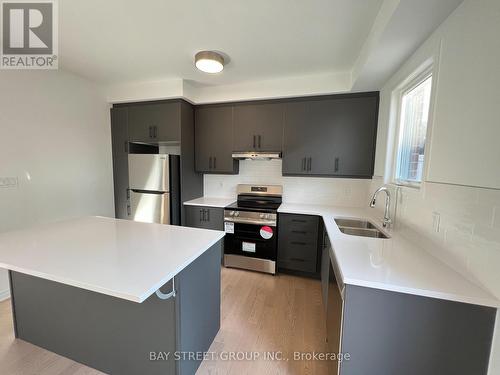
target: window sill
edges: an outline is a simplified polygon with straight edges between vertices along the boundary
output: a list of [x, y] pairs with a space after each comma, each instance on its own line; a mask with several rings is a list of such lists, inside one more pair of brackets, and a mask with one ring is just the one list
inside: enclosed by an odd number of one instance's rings
[[393, 181], [390, 184], [396, 187], [403, 188], [409, 188], [415, 190], [420, 190], [422, 186], [422, 183], [405, 183]]

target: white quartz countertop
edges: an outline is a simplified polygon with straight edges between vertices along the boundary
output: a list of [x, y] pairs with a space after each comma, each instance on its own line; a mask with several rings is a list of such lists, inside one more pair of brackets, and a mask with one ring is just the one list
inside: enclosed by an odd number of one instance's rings
[[494, 307], [500, 307], [500, 302], [490, 293], [473, 283], [422, 248], [418, 244], [411, 242], [396, 232], [392, 231], [386, 231], [392, 237], [388, 239], [371, 238], [348, 235], [340, 232], [334, 220], [336, 218], [366, 218], [377, 224], [382, 221], [372, 218], [374, 210], [303, 204], [291, 204], [283, 203], [279, 209], [279, 213], [288, 213], [318, 215], [322, 217], [333, 249], [333, 256], [337, 263], [344, 283], [349, 284], [448, 300]]
[[188, 201], [184, 202], [184, 206], [185, 205], [204, 206], [209, 207], [225, 208], [227, 206], [235, 202], [237, 200], [233, 198], [227, 198], [205, 197], [201, 197]]
[[38, 226], [29, 229], [0, 234], [0, 267], [10, 270], [136, 302], [142, 302], [225, 236], [223, 231], [217, 231], [159, 224], [151, 224], [100, 217], [85, 217]]

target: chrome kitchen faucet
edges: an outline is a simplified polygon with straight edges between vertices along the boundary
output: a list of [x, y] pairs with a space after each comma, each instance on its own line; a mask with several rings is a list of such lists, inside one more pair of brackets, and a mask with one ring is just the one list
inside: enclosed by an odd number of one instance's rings
[[391, 196], [390, 192], [387, 187], [383, 186], [379, 188], [374, 192], [374, 193], [371, 200], [370, 205], [371, 208], [375, 207], [376, 201], [377, 196], [379, 192], [384, 191], [386, 194], [385, 208], [384, 212], [383, 227], [386, 227], [392, 223], [392, 219], [390, 217], [390, 202]]

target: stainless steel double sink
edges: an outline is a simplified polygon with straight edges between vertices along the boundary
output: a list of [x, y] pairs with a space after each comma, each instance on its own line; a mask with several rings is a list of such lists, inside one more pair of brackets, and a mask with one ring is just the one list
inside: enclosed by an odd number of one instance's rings
[[339, 219], [334, 219], [340, 231], [345, 234], [357, 236], [377, 238], [385, 239], [390, 238], [385, 233], [378, 229], [372, 222], [362, 219], [351, 219], [337, 218]]

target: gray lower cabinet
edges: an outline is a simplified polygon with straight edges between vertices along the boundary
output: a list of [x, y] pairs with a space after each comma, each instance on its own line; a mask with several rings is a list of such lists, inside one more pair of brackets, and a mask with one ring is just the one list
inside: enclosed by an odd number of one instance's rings
[[319, 216], [288, 214], [279, 214], [278, 225], [278, 252], [277, 256], [279, 269], [296, 271], [313, 274], [318, 272], [318, 252]]
[[378, 93], [363, 93], [360, 94], [339, 95], [291, 101], [285, 104], [284, 121], [283, 158], [283, 175], [301, 175], [370, 178], [373, 172], [377, 123], [378, 119]]
[[140, 104], [134, 104], [129, 106], [129, 138], [131, 142], [153, 143], [162, 142], [180, 142], [181, 138], [181, 131], [180, 127], [181, 119], [181, 105], [179, 101]]
[[128, 154], [129, 150], [128, 135], [128, 111], [126, 107], [111, 108], [111, 127], [112, 145], [113, 167], [114, 196], [115, 198], [115, 218], [128, 219], [128, 185], [129, 181], [128, 170]]
[[339, 363], [335, 361], [330, 362], [329, 374], [352, 375], [366, 374], [375, 375], [401, 374], [410, 375], [487, 375], [488, 366], [497, 309], [487, 307], [432, 298], [351, 285], [342, 285], [336, 269], [337, 265], [328, 246], [328, 274], [322, 274], [322, 283], [328, 280], [326, 304], [326, 321], [328, 348], [331, 353], [341, 353], [345, 359]]
[[239, 161], [232, 158], [233, 144], [233, 105], [210, 105], [208, 106], [199, 106], [195, 108], [195, 168], [197, 172], [208, 173], [237, 174], [239, 171]]
[[330, 260], [330, 251], [331, 246], [329, 240], [326, 230], [325, 228], [323, 231], [323, 239], [321, 249], [320, 275], [321, 281], [321, 286], [323, 305], [326, 312], [327, 301], [328, 299], [329, 274]]
[[233, 151], [250, 151], [273, 152], [280, 152], [282, 149], [284, 104], [281, 102], [248, 102], [246, 103], [238, 103], [234, 105], [234, 132]]
[[224, 215], [223, 212], [223, 208], [185, 205], [186, 221], [186, 226], [199, 228], [219, 230], [223, 230], [223, 220]]

